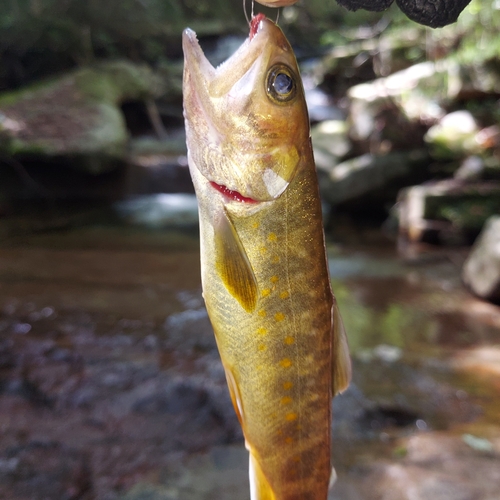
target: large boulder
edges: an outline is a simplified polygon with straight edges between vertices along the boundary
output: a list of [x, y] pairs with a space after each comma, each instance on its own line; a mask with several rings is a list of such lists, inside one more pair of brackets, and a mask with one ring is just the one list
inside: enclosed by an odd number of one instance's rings
[[473, 292], [480, 297], [495, 302], [500, 303], [500, 216], [492, 216], [486, 223], [483, 230], [474, 245], [470, 254], [463, 267], [463, 271], [462, 276], [464, 281]]
[[80, 69], [51, 80], [0, 96], [0, 154], [22, 158], [52, 158], [71, 157], [72, 164], [98, 173], [116, 164], [116, 160], [124, 158], [127, 152], [128, 133], [120, 105], [124, 100], [146, 100], [156, 97], [165, 91], [161, 81], [148, 66], [122, 61], [114, 61]]

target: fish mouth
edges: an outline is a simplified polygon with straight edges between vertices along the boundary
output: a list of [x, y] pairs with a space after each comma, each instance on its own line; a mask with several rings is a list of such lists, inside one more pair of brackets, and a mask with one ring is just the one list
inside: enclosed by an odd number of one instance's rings
[[258, 203], [258, 200], [252, 199], [254, 198], [247, 197], [238, 192], [239, 191], [232, 190], [223, 185], [217, 183], [213, 181], [209, 181], [210, 186], [220, 193], [227, 199], [238, 202], [243, 203]]
[[218, 97], [227, 93], [235, 83], [241, 79], [257, 59], [270, 51], [270, 25], [274, 24], [262, 15], [257, 15], [251, 20], [250, 35], [236, 51], [225, 61], [215, 68], [206, 57], [199, 44], [196, 33], [189, 28], [185, 29], [182, 36], [185, 65], [194, 81], [196, 89], [200, 92], [203, 87], [211, 97]]

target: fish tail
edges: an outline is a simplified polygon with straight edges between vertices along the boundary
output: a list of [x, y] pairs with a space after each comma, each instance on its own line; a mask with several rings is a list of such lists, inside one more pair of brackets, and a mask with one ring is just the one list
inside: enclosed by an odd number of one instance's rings
[[270, 485], [262, 471], [260, 466], [257, 460], [250, 451], [249, 468], [249, 474], [250, 486], [251, 500], [276, 500], [276, 496], [272, 490]]

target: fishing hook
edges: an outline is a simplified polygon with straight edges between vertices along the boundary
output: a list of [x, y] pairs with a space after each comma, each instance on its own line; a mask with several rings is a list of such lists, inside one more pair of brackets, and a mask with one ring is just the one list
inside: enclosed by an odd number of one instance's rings
[[[253, 19], [254, 15], [254, 10], [255, 0], [251, 0], [251, 17], [249, 18], [246, 5], [247, 5], [247, 0], [243, 0], [243, 9], [246, 20], [249, 26], [251, 25], [251, 19]], [[278, 24], [280, 16], [281, 10], [281, 8], [278, 8], [277, 11], [276, 19], [274, 20], [275, 24]]]

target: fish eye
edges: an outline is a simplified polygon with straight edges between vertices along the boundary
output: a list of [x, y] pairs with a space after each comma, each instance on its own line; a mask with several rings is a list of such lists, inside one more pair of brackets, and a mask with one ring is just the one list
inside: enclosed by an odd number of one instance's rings
[[268, 72], [266, 90], [268, 95], [271, 100], [277, 103], [283, 103], [288, 102], [294, 98], [297, 91], [296, 82], [296, 78], [292, 70], [287, 65], [279, 64], [272, 67]]

